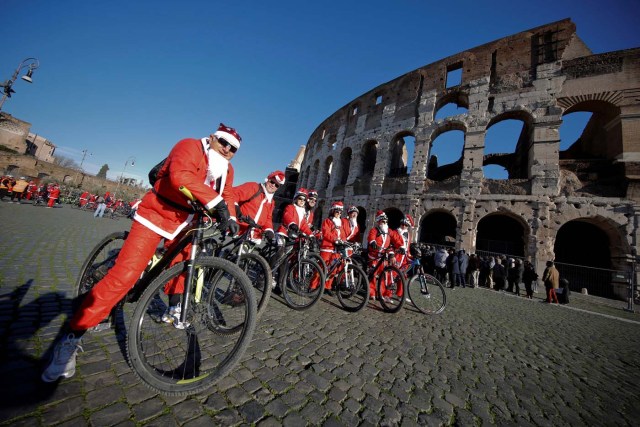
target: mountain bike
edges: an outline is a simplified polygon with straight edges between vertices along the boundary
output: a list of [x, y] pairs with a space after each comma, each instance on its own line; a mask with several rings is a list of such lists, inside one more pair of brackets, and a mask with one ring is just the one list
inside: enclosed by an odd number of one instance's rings
[[258, 318], [263, 314], [266, 309], [272, 291], [271, 284], [273, 280], [272, 272], [268, 262], [256, 249], [256, 243], [251, 240], [252, 228], [261, 229], [254, 221], [246, 221], [250, 225], [243, 234], [225, 240], [223, 236], [217, 237], [208, 237], [205, 235], [203, 243], [203, 254], [211, 255], [224, 258], [238, 265], [247, 275], [252, 283], [257, 305], [257, 314]]
[[[288, 306], [293, 309], [298, 310], [308, 309], [317, 303], [321, 297], [326, 276], [322, 268], [315, 260], [311, 258], [310, 243], [311, 237], [294, 230], [290, 230], [284, 242], [284, 247], [282, 253], [278, 252], [279, 246], [272, 242], [265, 245], [260, 252], [265, 259], [273, 260], [271, 266], [274, 279], [278, 284]], [[313, 288], [313, 283], [317, 284]]]
[[331, 285], [331, 289], [336, 295], [339, 302], [344, 309], [351, 312], [357, 312], [364, 308], [369, 301], [368, 276], [363, 269], [353, 261], [349, 252], [355, 255], [360, 254], [361, 246], [357, 243], [342, 242], [335, 244], [338, 256], [328, 265], [327, 280]]
[[[123, 300], [112, 311], [111, 316], [126, 303], [135, 303], [127, 333], [127, 351], [129, 363], [137, 377], [153, 390], [169, 395], [188, 395], [204, 390], [226, 375], [237, 365], [250, 343], [256, 323], [256, 299], [249, 279], [239, 267], [227, 260], [214, 257], [197, 255], [203, 238], [204, 230], [212, 228], [214, 223], [205, 208], [193, 198], [187, 188], [181, 188], [194, 210], [197, 220], [182, 233], [178, 241], [156, 262], [150, 265]], [[75, 295], [81, 295], [89, 291], [112, 268], [128, 233], [114, 233], [102, 240], [92, 251], [82, 267], [76, 286]], [[161, 320], [169, 305], [169, 298], [164, 291], [165, 285], [182, 275], [186, 276], [179, 321], [183, 330]], [[193, 244], [189, 259], [169, 267], [172, 260], [189, 244]]]
[[407, 285], [408, 297], [412, 304], [421, 312], [425, 314], [439, 314], [443, 312], [446, 306], [446, 295], [444, 287], [435, 277], [424, 272], [424, 269], [420, 262], [420, 258], [415, 258], [411, 263], [407, 275], [410, 278]]
[[381, 305], [384, 311], [394, 313], [400, 310], [405, 300], [404, 295], [406, 288], [407, 281], [405, 275], [396, 264], [395, 254], [391, 248], [380, 249], [381, 255], [374, 267], [369, 270], [369, 280], [375, 280], [376, 286], [376, 294]]

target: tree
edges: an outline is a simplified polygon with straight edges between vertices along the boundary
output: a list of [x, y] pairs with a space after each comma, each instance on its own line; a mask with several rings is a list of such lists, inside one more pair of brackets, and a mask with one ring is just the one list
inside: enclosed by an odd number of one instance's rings
[[79, 166], [76, 162], [76, 161], [70, 158], [63, 156], [59, 155], [55, 155], [54, 158], [53, 163], [56, 165], [63, 167], [77, 170], [81, 168]]
[[101, 178], [106, 179], [107, 172], [109, 169], [108, 165], [106, 164], [104, 164], [99, 171], [96, 176], [97, 178]]

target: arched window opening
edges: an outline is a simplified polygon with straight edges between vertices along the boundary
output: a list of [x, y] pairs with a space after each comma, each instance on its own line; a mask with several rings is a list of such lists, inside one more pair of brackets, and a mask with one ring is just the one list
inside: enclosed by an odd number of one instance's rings
[[362, 158], [363, 164], [362, 171], [362, 175], [373, 175], [375, 167], [377, 155], [377, 141], [368, 141], [364, 146], [362, 152]]
[[333, 164], [333, 159], [334, 158], [330, 157], [326, 159], [324, 173], [325, 174], [322, 188], [328, 188], [330, 182]]
[[435, 120], [439, 120], [443, 119], [447, 117], [455, 116], [468, 113], [468, 109], [462, 106], [457, 105], [454, 101], [446, 104], [437, 111], [435, 116]]
[[555, 242], [554, 249], [556, 266], [562, 277], [569, 281], [570, 289], [579, 292], [585, 287], [589, 294], [609, 298], [615, 298], [615, 275], [611, 272], [612, 265], [611, 240], [605, 231], [597, 225], [583, 220], [573, 220], [563, 225], [558, 231]]
[[351, 148], [345, 148], [342, 152], [340, 156], [340, 168], [337, 185], [345, 185], [348, 179], [351, 161], [352, 152]]
[[391, 145], [391, 160], [389, 176], [392, 177], [406, 176], [410, 174], [413, 159], [415, 143], [415, 138], [411, 135], [407, 135], [403, 136], [399, 136]]
[[320, 164], [319, 160], [316, 160], [313, 164], [309, 182], [308, 183], [308, 187], [315, 186], [317, 182], [319, 172], [320, 168]]
[[580, 139], [585, 130], [588, 123], [594, 113], [588, 112], [576, 112], [567, 114], [563, 118], [559, 131], [560, 139], [560, 151], [566, 151], [571, 149], [575, 144], [579, 145], [581, 141]]
[[462, 155], [464, 147], [464, 132], [456, 129], [452, 129], [444, 132], [439, 135], [432, 141], [427, 168], [427, 178], [434, 181], [442, 181], [455, 175], [459, 175], [462, 169]]
[[483, 167], [484, 178], [502, 180], [528, 177], [528, 164], [527, 162], [529, 145], [523, 141], [528, 139], [528, 135], [525, 135], [525, 125], [522, 120], [512, 119], [507, 119], [494, 123], [487, 131], [485, 137], [485, 145]]
[[448, 212], [437, 211], [428, 214], [421, 219], [420, 226], [419, 241], [429, 244], [437, 245], [454, 246], [456, 238], [456, 231], [457, 223], [455, 217]]
[[501, 254], [522, 257], [525, 255], [525, 226], [517, 220], [507, 215], [497, 214], [493, 214], [484, 217], [479, 221], [477, 230], [476, 247], [477, 252], [485, 251], [485, 252]]

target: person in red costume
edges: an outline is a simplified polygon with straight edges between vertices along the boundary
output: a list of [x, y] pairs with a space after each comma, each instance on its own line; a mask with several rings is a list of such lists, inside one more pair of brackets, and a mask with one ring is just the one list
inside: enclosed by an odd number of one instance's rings
[[[397, 233], [388, 229], [388, 217], [384, 211], [377, 211], [375, 220], [376, 225], [369, 231], [367, 240], [368, 244], [368, 265], [369, 269], [374, 268], [378, 262], [380, 257], [385, 255], [384, 251], [390, 247], [394, 250], [401, 249], [402, 241]], [[376, 298], [376, 278], [382, 272], [383, 263], [377, 269], [370, 283], [370, 298]], [[384, 294], [384, 289], [381, 298], [388, 298], [389, 296]], [[384, 301], [390, 302], [390, 299]]]
[[396, 255], [396, 261], [398, 266], [401, 270], [406, 271], [409, 267], [411, 263], [412, 259], [409, 249], [411, 244], [410, 228], [414, 227], [414, 221], [411, 215], [407, 214], [402, 220], [400, 226], [396, 231], [399, 238], [403, 241], [402, 246], [403, 250], [398, 252]]
[[293, 203], [286, 206], [283, 215], [281, 224], [277, 231], [280, 236], [287, 236], [287, 231], [293, 224], [300, 231], [308, 235], [313, 234], [306, 216], [306, 201], [308, 197], [308, 193], [306, 189], [300, 187], [295, 194]]
[[234, 187], [234, 196], [236, 203], [236, 213], [239, 219], [240, 233], [244, 233], [249, 226], [247, 222], [242, 220], [251, 220], [261, 227], [261, 229], [252, 229], [250, 238], [257, 244], [261, 243], [263, 237], [270, 241], [275, 239], [272, 221], [272, 215], [275, 204], [273, 196], [279, 187], [285, 183], [285, 176], [284, 172], [278, 170], [271, 173], [266, 178], [264, 183], [250, 182]]
[[[321, 229], [322, 241], [320, 245], [320, 255], [327, 266], [331, 266], [332, 261], [340, 256], [336, 249], [336, 245], [340, 245], [346, 239], [342, 228], [343, 224], [341, 217], [344, 209], [342, 202], [337, 201], [333, 203], [330, 209], [328, 217], [322, 222]], [[331, 287], [331, 280], [328, 279], [325, 283], [325, 291], [330, 291]], [[312, 289], [317, 288], [316, 279], [311, 285]]]
[[[355, 243], [360, 241], [360, 232], [358, 224], [357, 219], [359, 212], [358, 208], [355, 206], [350, 206], [347, 212], [347, 217], [342, 219], [342, 226], [344, 234], [344, 241]], [[348, 255], [351, 255], [351, 251], [350, 248], [347, 252]]]
[[79, 206], [82, 207], [88, 202], [90, 195], [91, 194], [87, 191], [84, 191], [81, 195], [79, 201]]
[[[52, 359], [42, 375], [42, 381], [52, 382], [61, 378], [69, 378], [75, 374], [76, 354], [81, 345], [81, 338], [86, 330], [99, 324], [135, 283], [146, 267], [161, 240], [165, 239], [168, 246], [192, 220], [193, 212], [185, 197], [178, 189], [184, 185], [207, 209], [215, 210], [222, 223], [221, 227], [234, 235], [238, 230], [238, 225], [226, 206], [234, 206], [232, 185], [234, 173], [233, 168], [229, 162], [240, 146], [241, 138], [235, 129], [220, 124], [219, 128], [207, 138], [197, 139], [189, 138], [181, 140], [174, 146], [158, 174], [158, 178], [151, 190], [146, 193], [136, 212], [128, 237], [125, 241], [114, 266], [101, 281], [97, 283], [91, 291], [85, 294], [80, 306], [74, 312], [59, 341], [55, 345]], [[163, 321], [171, 321], [176, 328], [185, 328], [179, 321], [179, 304], [184, 285], [184, 277], [166, 285], [165, 292], [170, 296], [169, 303], [171, 307], [163, 317]], [[188, 246], [173, 263], [181, 261], [189, 254]]]
[[308, 190], [308, 196], [306, 204], [306, 212], [305, 216], [308, 224], [313, 229], [314, 214], [314, 210], [317, 203], [318, 195], [317, 191], [313, 190]]
[[57, 183], [55, 184], [54, 184], [49, 192], [47, 208], [53, 208], [53, 206], [60, 194], [60, 189]]

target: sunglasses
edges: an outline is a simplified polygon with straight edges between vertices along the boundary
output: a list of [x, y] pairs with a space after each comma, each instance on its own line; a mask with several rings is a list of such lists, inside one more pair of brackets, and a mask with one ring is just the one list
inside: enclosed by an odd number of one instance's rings
[[232, 145], [231, 144], [231, 143], [226, 140], [222, 138], [217, 138], [218, 142], [224, 147], [229, 147], [229, 148], [232, 153], [236, 153], [238, 148]]
[[272, 180], [268, 180], [270, 181], [268, 182], [277, 188], [281, 187], [280, 186], [280, 184]]

